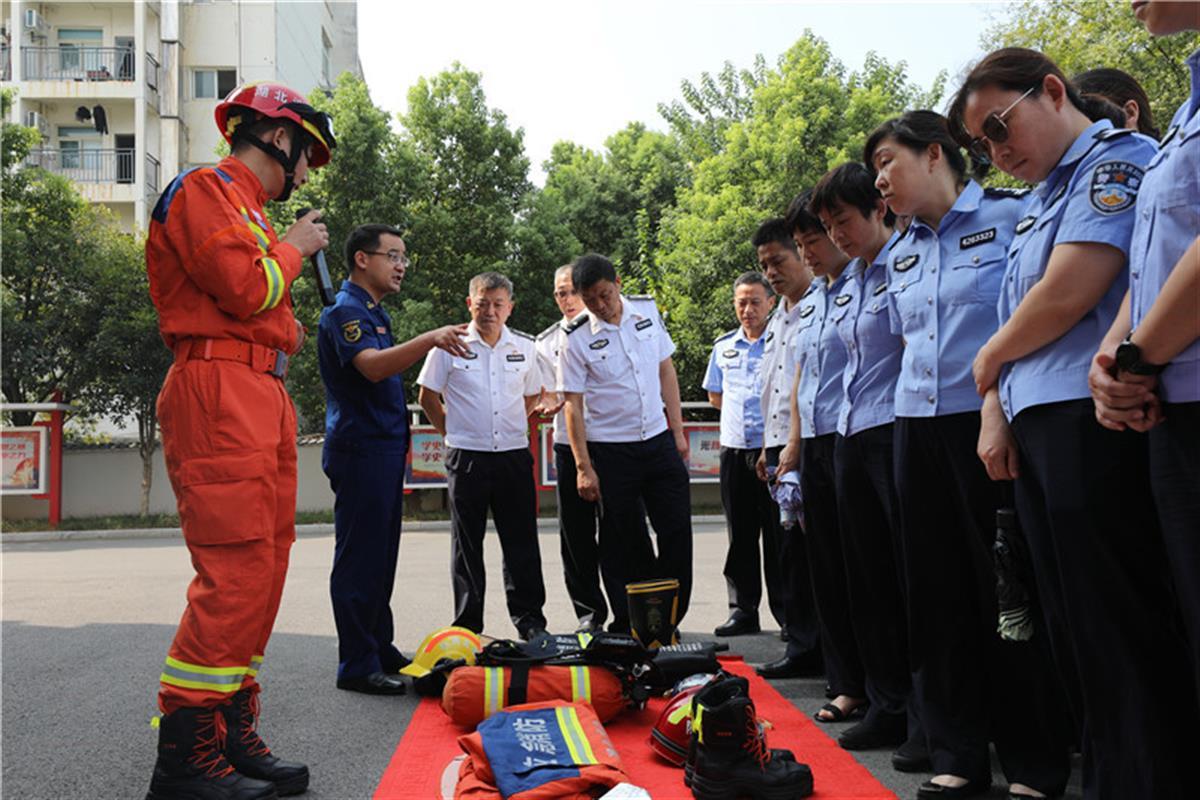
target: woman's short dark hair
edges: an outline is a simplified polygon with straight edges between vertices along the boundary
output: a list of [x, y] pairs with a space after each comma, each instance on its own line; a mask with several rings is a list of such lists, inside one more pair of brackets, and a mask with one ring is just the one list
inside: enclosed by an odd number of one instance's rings
[[966, 162], [959, 145], [950, 134], [946, 118], [931, 110], [912, 110], [882, 123], [869, 136], [863, 150], [863, 161], [869, 171], [874, 173], [873, 159], [874, 153], [884, 139], [890, 137], [909, 149], [919, 153], [932, 144], [939, 144], [949, 166], [956, 177], [961, 181], [966, 173]]
[[354, 229], [347, 238], [344, 249], [345, 259], [349, 273], [353, 274], [355, 267], [355, 254], [360, 251], [368, 251], [379, 250], [381, 236], [387, 234], [402, 237], [402, 231], [395, 227], [386, 224], [373, 223], [362, 225]]
[[[856, 162], [847, 162], [826, 173], [813, 188], [809, 208], [811, 215], [818, 216], [823, 211], [830, 213], [840, 204], [855, 208], [866, 218], [877, 209], [882, 197], [874, 183], [874, 176], [863, 163]], [[894, 224], [895, 214], [885, 207], [884, 223], [890, 227]]]
[[[1082, 95], [1099, 95], [1111, 102], [1122, 110], [1122, 120], [1124, 120], [1124, 105], [1131, 100], [1138, 105], [1138, 131], [1157, 140], [1161, 138], [1159, 130], [1154, 124], [1148, 95], [1138, 81], [1131, 75], [1121, 70], [1113, 68], [1096, 68], [1079, 73], [1072, 77], [1072, 82]], [[1124, 127], [1124, 121], [1118, 127]]]
[[575, 289], [580, 292], [590, 288], [601, 281], [605, 280], [616, 283], [617, 277], [615, 268], [610, 260], [599, 254], [590, 253], [579, 257], [572, 263], [572, 282]]
[[794, 235], [797, 231], [801, 234], [814, 233], [824, 234], [824, 229], [819, 219], [809, 212], [809, 206], [813, 190], [808, 189], [795, 197], [789, 206], [785, 218], [785, 223], [789, 231]]

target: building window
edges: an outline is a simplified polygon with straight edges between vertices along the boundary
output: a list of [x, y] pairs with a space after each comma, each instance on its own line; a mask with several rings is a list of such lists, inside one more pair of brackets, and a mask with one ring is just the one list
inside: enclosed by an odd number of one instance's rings
[[[103, 43], [103, 31], [99, 29], [77, 29], [61, 28], [57, 30], [60, 58], [60, 68], [65, 71], [96, 68], [97, 65], [90, 62], [98, 62], [100, 52], [97, 48], [101, 47]], [[91, 48], [85, 51], [81, 48]]]
[[236, 86], [236, 70], [228, 69], [195, 69], [193, 73], [193, 96], [198, 99], [208, 98], [221, 99], [228, 95]]
[[99, 151], [103, 142], [100, 134], [90, 127], [58, 126], [57, 130], [62, 168], [74, 170], [87, 169], [95, 169], [98, 165]]

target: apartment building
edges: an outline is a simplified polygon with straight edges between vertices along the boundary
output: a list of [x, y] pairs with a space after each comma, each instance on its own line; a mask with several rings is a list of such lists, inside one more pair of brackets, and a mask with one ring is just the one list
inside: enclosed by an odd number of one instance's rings
[[127, 0], [111, 2], [39, 2], [0, 0], [0, 76], [3, 86], [17, 90], [10, 120], [37, 128], [43, 141], [29, 156], [31, 162], [71, 178], [90, 201], [110, 206], [127, 229], [144, 229], [159, 193], [174, 175], [190, 167], [215, 163], [221, 138], [213, 122], [213, 110], [220, 99], [239, 83], [257, 80], [279, 81], [308, 94], [331, 87], [343, 70], [362, 75], [357, 46], [357, 8], [354, 0]]

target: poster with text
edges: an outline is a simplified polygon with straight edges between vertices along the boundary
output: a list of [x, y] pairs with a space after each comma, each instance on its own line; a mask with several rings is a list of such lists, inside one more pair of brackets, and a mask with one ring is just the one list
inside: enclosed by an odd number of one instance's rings
[[42, 494], [46, 492], [46, 468], [48, 461], [48, 441], [46, 428], [41, 427], [7, 428], [0, 432], [0, 490], [5, 494]]
[[418, 427], [412, 429], [408, 469], [405, 485], [410, 488], [435, 488], [447, 486], [447, 477], [445, 465], [445, 447], [442, 435], [430, 427]]

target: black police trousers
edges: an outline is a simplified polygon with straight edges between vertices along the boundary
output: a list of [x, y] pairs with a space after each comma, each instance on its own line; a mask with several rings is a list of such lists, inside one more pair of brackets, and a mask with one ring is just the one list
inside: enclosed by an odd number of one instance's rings
[[1200, 692], [1200, 402], [1164, 404], [1164, 421], [1149, 432], [1149, 451], [1151, 484], [1162, 529], [1169, 563], [1191, 653], [1191, 666], [1197, 687]]
[[[588, 442], [588, 448], [600, 485], [600, 562], [602, 579], [612, 606], [613, 620], [609, 630], [627, 632], [630, 628], [626, 583], [657, 578], [677, 578], [680, 584], [677, 621], [682, 621], [690, 601], [693, 552], [689, 474], [675, 446], [670, 430], [644, 441], [615, 443]], [[651, 543], [646, 522], [647, 515], [655, 532], [657, 555]]]
[[1097, 424], [1091, 398], [1033, 406], [1018, 413], [1011, 426], [1020, 450], [1020, 473], [1015, 485], [1018, 516], [1029, 544], [1040, 597], [1056, 664], [1076, 706], [1081, 728], [1084, 796], [1090, 800], [1187, 797], [1184, 787], [1194, 784], [1190, 762], [1200, 745], [1200, 719], [1190, 671], [1149, 481], [1147, 436], [1131, 431], [1113, 432]]
[[757, 477], [755, 464], [762, 450], [720, 447], [720, 492], [727, 525], [728, 547], [723, 573], [725, 578], [731, 611], [757, 618], [761, 599], [764, 576], [769, 607], [773, 616], [782, 628], [785, 624], [783, 573], [780, 551], [781, 539], [784, 534], [780, 521], [779, 509], [772, 500], [766, 484]]
[[602, 626], [608, 616], [608, 606], [601, 588], [599, 573], [599, 553], [596, 503], [584, 500], [578, 495], [576, 464], [570, 445], [553, 444], [557, 480], [556, 491], [560, 540], [560, 550], [563, 563], [565, 584], [579, 622]]
[[[828, 684], [835, 694], [856, 697], [866, 696], [864, 671], [853, 627], [835, 477], [835, 450], [838, 433], [803, 439], [800, 469], [805, 521], [802, 544], [806, 552], [808, 589], [815, 612], [821, 650]], [[802, 652], [793, 634], [788, 646], [788, 655], [798, 655]], [[791, 609], [789, 605], [789, 630], [791, 634]], [[788, 562], [796, 562], [794, 555]]]
[[901, 586], [901, 552], [893, 457], [893, 424], [887, 424], [861, 431], [848, 437], [837, 436], [834, 455], [835, 483], [852, 627], [865, 677], [865, 690], [871, 702], [869, 714], [905, 715], [911, 689], [905, 599]]
[[1005, 504], [1006, 484], [991, 481], [976, 453], [981, 418], [978, 411], [930, 418], [897, 418], [894, 424], [895, 459], [914, 686], [935, 773], [949, 773], [976, 780], [991, 776], [989, 740], [993, 742], [1007, 781], [1022, 783], [1053, 797], [1063, 793], [1069, 775], [1070, 722], [1068, 712], [1046, 648], [1045, 633], [1039, 630], [1030, 642], [1007, 642], [999, 638], [995, 572], [992, 558], [996, 510]]
[[482, 633], [486, 581], [483, 552], [487, 515], [490, 508], [502, 550], [505, 591], [509, 616], [523, 639], [530, 630], [545, 629], [546, 621], [542, 611], [545, 595], [537, 533], [536, 502], [532, 455], [528, 449], [493, 452], [449, 448], [445, 459], [451, 517], [452, 578], [455, 607], [454, 625]]

